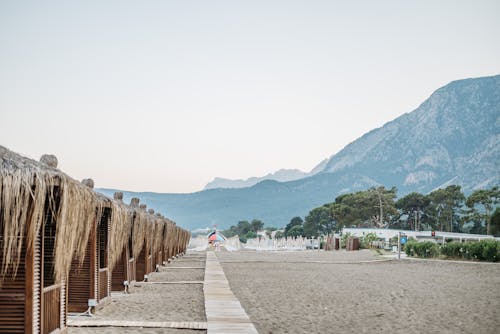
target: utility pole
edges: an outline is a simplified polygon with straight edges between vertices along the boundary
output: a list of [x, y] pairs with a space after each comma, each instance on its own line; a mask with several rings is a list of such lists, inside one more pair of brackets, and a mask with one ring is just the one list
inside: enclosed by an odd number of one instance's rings
[[400, 260], [401, 256], [401, 233], [399, 230], [398, 235], [398, 260]]
[[418, 231], [418, 209], [416, 209], [414, 210], [415, 218], [415, 231]]
[[[374, 190], [377, 195], [378, 199], [378, 205], [376, 205], [374, 206], [379, 208], [379, 219], [378, 226], [379, 228], [383, 228], [384, 227], [383, 220], [383, 202], [381, 193], [379, 188], [374, 189]], [[375, 218], [374, 221], [376, 221]]]

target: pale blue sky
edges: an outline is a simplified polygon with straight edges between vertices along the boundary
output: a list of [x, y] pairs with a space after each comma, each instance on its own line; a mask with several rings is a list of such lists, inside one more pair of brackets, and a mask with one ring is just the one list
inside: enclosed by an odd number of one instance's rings
[[37, 159], [43, 152], [56, 154], [64, 171], [78, 179], [92, 177], [98, 187], [111, 187], [137, 191], [188, 192], [199, 190], [214, 177], [243, 178], [263, 175], [281, 168], [298, 168], [307, 171], [364, 133], [414, 109], [437, 88], [455, 79], [500, 74], [500, 1], [117, 1], [0, 1], [0, 145]]

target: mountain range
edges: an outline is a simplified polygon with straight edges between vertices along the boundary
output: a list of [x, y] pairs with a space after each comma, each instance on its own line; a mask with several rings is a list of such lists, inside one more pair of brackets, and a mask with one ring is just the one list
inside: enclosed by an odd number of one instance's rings
[[[296, 176], [307, 174], [297, 179], [280, 182], [264, 177], [251, 186], [242, 188], [235, 187], [236, 182], [211, 182], [204, 191], [188, 194], [134, 193], [124, 191], [125, 201], [137, 196], [149, 206], [171, 218], [184, 227], [192, 229], [216, 224], [221, 228], [229, 227], [240, 220], [261, 219], [268, 226], [285, 226], [293, 216], [304, 216], [313, 208], [334, 200], [339, 194], [360, 190], [379, 185], [396, 186], [400, 196], [413, 191], [425, 193], [450, 184], [460, 184], [466, 193], [475, 189], [500, 185], [500, 74], [496, 76], [459, 80], [438, 89], [415, 110], [401, 116], [379, 128], [373, 130], [349, 144], [339, 152], [320, 164], [314, 173], [295, 172]], [[115, 189], [99, 189], [103, 194], [112, 195]]]
[[244, 180], [240, 179], [235, 180], [217, 177], [212, 181], [207, 184], [204, 188], [204, 190], [210, 189], [221, 188], [239, 188], [250, 187], [256, 184], [265, 180], [272, 180], [282, 182], [292, 181], [304, 178], [310, 176], [314, 175], [324, 170], [325, 167], [328, 162], [328, 159], [325, 159], [316, 166], [308, 173], [297, 169], [281, 169], [273, 173], [270, 173], [264, 176], [260, 177], [252, 177]]

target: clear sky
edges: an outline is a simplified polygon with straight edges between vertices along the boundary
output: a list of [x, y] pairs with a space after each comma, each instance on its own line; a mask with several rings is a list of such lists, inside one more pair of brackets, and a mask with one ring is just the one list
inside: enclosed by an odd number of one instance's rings
[[92, 177], [98, 187], [110, 187], [136, 191], [189, 192], [200, 190], [215, 177], [244, 178], [263, 175], [281, 168], [297, 168], [307, 171], [366, 132], [414, 109], [436, 89], [455, 79], [500, 74], [500, 1], [293, 1], [289, 0], [215, 1], [0, 1], [0, 144], [37, 160], [44, 152], [58, 156], [60, 168], [76, 179]]

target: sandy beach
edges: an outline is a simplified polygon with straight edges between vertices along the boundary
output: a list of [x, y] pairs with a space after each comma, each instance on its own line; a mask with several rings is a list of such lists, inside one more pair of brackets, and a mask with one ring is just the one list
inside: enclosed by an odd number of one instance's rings
[[[370, 250], [362, 250], [357, 252], [289, 251], [265, 252], [250, 251], [230, 252], [215, 252], [233, 292], [260, 333], [443, 333], [497, 333], [500, 325], [500, 264], [450, 261], [429, 261], [405, 259], [400, 261], [387, 259]], [[152, 321], [206, 321], [202, 284], [161, 284], [137, 282], [132, 284], [129, 294], [114, 294], [112, 298], [97, 309], [94, 319]], [[161, 268], [160, 272], [151, 274], [150, 282], [204, 281], [205, 253], [191, 253]], [[70, 327], [68, 333], [154, 333], [183, 334], [207, 333], [203, 330], [163, 328], [125, 328], [115, 327], [93, 328], [80, 328]]]
[[[192, 253], [173, 261], [165, 266], [160, 267], [160, 272], [149, 274], [151, 283], [137, 282], [131, 284], [129, 294], [119, 293], [113, 293], [111, 299], [98, 306], [94, 317], [72, 317], [72, 319], [83, 320], [118, 320], [164, 322], [170, 321], [179, 322], [206, 322], [204, 304], [203, 285], [198, 283], [192, 284], [156, 284], [160, 282], [204, 281], [205, 252], [199, 253]], [[197, 330], [166, 328], [137, 328], [105, 327], [99, 328], [91, 327], [85, 328], [69, 327], [68, 333], [96, 333], [100, 334], [131, 333], [145, 333], [190, 334], [195, 333], [200, 334], [207, 332], [204, 330]], [[203, 269], [186, 269], [182, 267], [200, 267]]]
[[365, 261], [382, 259], [370, 250], [355, 252], [336, 251], [332, 252], [222, 252], [216, 253], [232, 289], [260, 333], [428, 333], [498, 333], [500, 325], [500, 265], [488, 263], [460, 263], [440, 261], [416, 261], [412, 260], [369, 262]]

